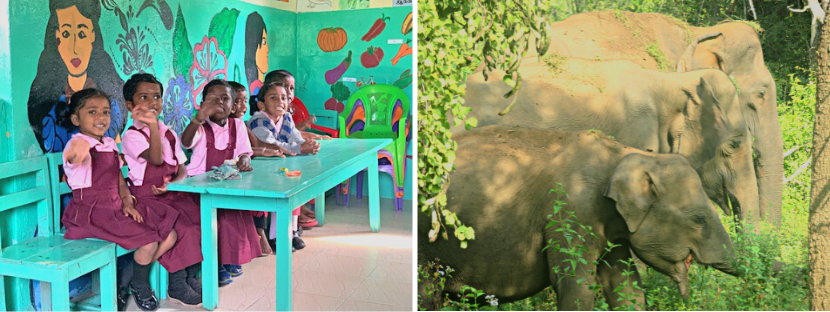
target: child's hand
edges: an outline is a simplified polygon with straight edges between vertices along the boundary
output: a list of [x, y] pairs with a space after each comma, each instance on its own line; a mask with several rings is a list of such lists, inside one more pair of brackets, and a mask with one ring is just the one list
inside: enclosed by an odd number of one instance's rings
[[212, 105], [207, 103], [204, 103], [199, 110], [194, 120], [206, 121], [217, 109], [222, 109], [216, 105]]
[[133, 204], [128, 204], [124, 204], [123, 212], [125, 216], [133, 218], [136, 222], [143, 223], [143, 218], [139, 212], [133, 207]]
[[160, 187], [156, 187], [155, 185], [151, 185], [151, 189], [153, 194], [157, 196], [161, 195], [167, 192], [167, 186], [170, 182], [170, 178], [164, 178], [164, 184]]
[[282, 150], [278, 149], [272, 149], [264, 148], [263, 151], [263, 156], [268, 157], [280, 157], [285, 158], [285, 156]]
[[241, 171], [252, 171], [251, 162], [250, 164], [251, 160], [248, 155], [242, 155], [237, 163], [237, 169]]
[[64, 151], [64, 159], [71, 164], [81, 163], [86, 160], [89, 155], [90, 145], [86, 140], [80, 139], [71, 140], [69, 145]]
[[306, 140], [301, 146], [301, 153], [304, 154], [316, 154], [318, 153], [320, 144], [313, 140]]
[[158, 122], [158, 114], [142, 108], [137, 107], [131, 112], [134, 119], [141, 122], [146, 124], [149, 126], [157, 126]]
[[290, 156], [296, 156], [296, 153], [294, 153], [286, 149], [281, 146], [277, 146], [279, 150], [283, 155]]

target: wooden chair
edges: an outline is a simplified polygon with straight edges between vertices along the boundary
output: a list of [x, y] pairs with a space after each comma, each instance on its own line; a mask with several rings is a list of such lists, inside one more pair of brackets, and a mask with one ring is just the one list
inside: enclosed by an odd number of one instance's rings
[[97, 271], [100, 296], [96, 298], [100, 303], [98, 307], [84, 306], [85, 311], [95, 308], [105, 311], [116, 311], [116, 269], [115, 244], [97, 240], [67, 240], [55, 231], [55, 224], [59, 224], [58, 216], [53, 213], [53, 199], [49, 174], [49, 163], [46, 155], [17, 161], [0, 163], [0, 179], [33, 180], [34, 183], [18, 183], [18, 189], [0, 196], [0, 212], [17, 208], [36, 206], [38, 225], [37, 236], [0, 248], [0, 308], [6, 309], [5, 292], [2, 275], [48, 282], [41, 287], [43, 294], [51, 294], [42, 306], [45, 310], [70, 311], [69, 282], [83, 275]]
[[[62, 215], [61, 196], [73, 193], [67, 183], [61, 180], [63, 175], [60, 169], [63, 165], [63, 158], [62, 153], [48, 153], [49, 161], [49, 167], [50, 183], [52, 186], [52, 200], [55, 204], [53, 205], [55, 218], [53, 227], [58, 234], [63, 235], [65, 231], [60, 222], [60, 216]], [[167, 298], [168, 274], [156, 261], [151, 265], [150, 280], [151, 287], [154, 291], [158, 299], [162, 300]], [[115, 256], [119, 257], [135, 251], [125, 249], [113, 243], [115, 247]], [[128, 167], [124, 166], [122, 169], [122, 175], [126, 178], [128, 174]], [[88, 239], [91, 240], [102, 241], [95, 239]]]

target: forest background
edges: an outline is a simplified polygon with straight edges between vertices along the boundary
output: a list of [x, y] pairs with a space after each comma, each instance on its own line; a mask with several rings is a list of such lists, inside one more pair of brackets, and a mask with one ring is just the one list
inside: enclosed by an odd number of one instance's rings
[[[530, 1], [507, 2], [480, 0], [469, 6], [458, 0], [420, 0], [419, 5], [419, 185], [420, 218], [429, 218], [440, 223], [438, 231], [429, 232], [432, 240], [453, 235], [462, 240], [462, 249], [475, 236], [474, 229], [469, 228], [451, 212], [443, 209], [447, 199], [443, 194], [449, 182], [447, 174], [453, 166], [455, 144], [448, 130], [452, 122], [465, 123], [472, 128], [476, 122], [465, 118], [468, 108], [463, 107], [464, 81], [482, 61], [482, 55], [508, 55], [506, 63], [517, 53], [510, 48], [510, 26], [532, 24], [521, 22], [523, 14], [548, 16], [547, 22], [552, 23], [583, 12], [606, 10], [667, 14], [696, 27], [711, 26], [728, 19], [747, 21], [759, 31], [765, 63], [776, 82], [779, 116], [784, 142], [784, 167], [785, 179], [781, 228], [762, 223], [760, 231], [732, 232], [739, 268], [749, 274], [740, 279], [700, 266], [692, 266], [689, 274], [691, 292], [687, 302], [681, 298], [674, 283], [666, 276], [649, 269], [640, 269], [649, 310], [810, 310], [809, 295], [807, 288], [786, 283], [771, 275], [773, 259], [808, 268], [808, 224], [811, 177], [809, 161], [812, 155], [813, 121], [816, 104], [815, 52], [811, 48], [811, 14], [794, 13], [787, 8], [800, 9], [806, 5], [799, 0], [562, 0], [536, 1], [538, 7], [525, 7]], [[556, 310], [555, 293], [549, 288], [532, 297], [518, 302], [500, 305], [473, 300], [474, 296], [446, 299], [441, 302], [442, 309], [481, 310]], [[499, 19], [487, 35], [477, 34], [475, 30], [485, 23], [486, 14], [470, 14], [470, 9], [500, 13], [508, 18]], [[436, 269], [419, 265], [419, 277], [424, 278]], [[597, 300], [594, 309], [607, 309], [603, 300]], [[722, 217], [728, 228], [732, 225], [728, 218]], [[515, 14], [504, 14], [504, 10], [515, 10]], [[469, 289], [470, 295], [478, 291]]]

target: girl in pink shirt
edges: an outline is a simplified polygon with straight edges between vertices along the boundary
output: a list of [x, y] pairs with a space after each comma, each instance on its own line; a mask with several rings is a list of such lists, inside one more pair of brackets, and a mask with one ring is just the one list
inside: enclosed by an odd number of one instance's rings
[[132, 112], [133, 124], [123, 135], [122, 146], [129, 169], [129, 178], [130, 190], [140, 201], [152, 203], [153, 206], [169, 205], [179, 212], [179, 218], [174, 227], [178, 235], [178, 241], [174, 247], [163, 255], [158, 261], [170, 272], [168, 293], [170, 297], [190, 305], [196, 305], [202, 302], [201, 291], [201, 280], [197, 276], [202, 258], [201, 248], [200, 205], [187, 193], [167, 191], [167, 183], [186, 178], [185, 163], [187, 159], [179, 144], [177, 135], [157, 118], [161, 109], [163, 88], [160, 82], [151, 74], [134, 74], [124, 85], [123, 90], [127, 107]]
[[[240, 171], [251, 171], [251, 157], [253, 153], [244, 122], [235, 118], [228, 118], [233, 100], [233, 93], [229, 84], [223, 80], [216, 79], [209, 82], [202, 91], [201, 109], [182, 133], [181, 139], [183, 147], [194, 150], [187, 168], [187, 175], [192, 176], [207, 172], [214, 166], [221, 166], [225, 160], [234, 159]], [[232, 281], [226, 269], [231, 268], [235, 276], [242, 274], [241, 265], [250, 262], [253, 258], [263, 255], [251, 213], [247, 211], [219, 209], [217, 213], [218, 228], [220, 287], [228, 284]]]
[[80, 131], [71, 138], [64, 153], [64, 167], [68, 183], [73, 193], [73, 198], [67, 206], [61, 221], [66, 227], [65, 239], [97, 238], [115, 243], [126, 249], [136, 249], [134, 256], [133, 275], [129, 285], [138, 306], [143, 310], [154, 310], [158, 308], [158, 303], [149, 284], [150, 263], [158, 259], [177, 243], [177, 234], [174, 229], [179, 213], [170, 206], [152, 204], [138, 200], [132, 195], [121, 173], [122, 162], [114, 139], [103, 136], [109, 127], [111, 102], [107, 94], [95, 89], [85, 89], [72, 95], [67, 111], [72, 124], [64, 122], [68, 119], [64, 115], [61, 122], [68, 126], [78, 127]]

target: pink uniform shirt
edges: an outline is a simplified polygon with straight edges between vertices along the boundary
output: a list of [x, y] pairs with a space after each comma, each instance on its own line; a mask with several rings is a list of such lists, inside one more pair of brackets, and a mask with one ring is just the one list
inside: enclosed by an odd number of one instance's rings
[[[86, 158], [83, 162], [73, 164], [69, 163], [64, 157], [64, 170], [67, 178], [67, 182], [71, 189], [78, 189], [90, 187], [92, 183], [92, 158], [88, 154]], [[84, 140], [88, 142], [90, 147], [94, 148], [99, 152], [112, 152], [119, 153], [118, 146], [112, 138], [108, 137], [104, 137], [99, 141], [91, 137], [81, 133], [75, 133], [69, 141], [66, 146], [69, 146], [75, 140]], [[119, 156], [119, 167], [124, 165]]]
[[[146, 137], [135, 130], [129, 129], [122, 135], [122, 147], [129, 170], [129, 177], [134, 186], [142, 186], [147, 163], [146, 159], [139, 157], [140, 154], [149, 149], [150, 144]], [[181, 146], [180, 140], [176, 134], [172, 132], [175, 138], [174, 146], [177, 147], [174, 152], [171, 148], [170, 143], [166, 137], [166, 133], [168, 128], [162, 121], [158, 121], [159, 133], [161, 137], [161, 145], [163, 152], [163, 161], [168, 164], [175, 166], [179, 164], [184, 164], [187, 160], [185, 153], [179, 146]], [[143, 132], [149, 137], [150, 131], [148, 125], [140, 121], [134, 120], [133, 126]]]
[[[234, 159], [238, 159], [240, 155], [245, 154], [252, 156], [253, 152], [247, 132], [245, 123], [240, 119], [230, 117], [224, 127], [214, 123], [209, 119], [205, 122], [213, 129], [215, 144], [214, 148], [218, 150], [223, 150], [228, 146], [229, 140], [229, 128], [230, 122], [236, 122], [236, 147], [234, 150]], [[193, 149], [190, 162], [186, 167], [188, 176], [192, 176], [205, 173], [207, 147], [206, 146], [206, 135], [203, 126], [200, 126], [197, 131], [190, 146], [184, 146], [184, 148]]]

